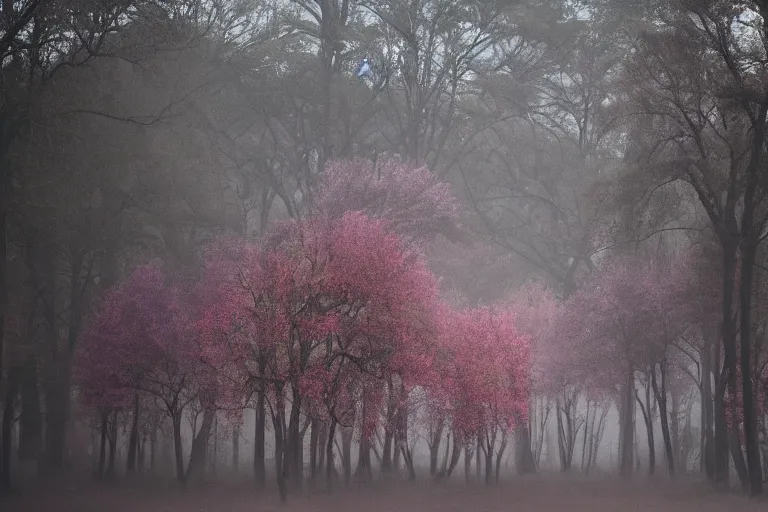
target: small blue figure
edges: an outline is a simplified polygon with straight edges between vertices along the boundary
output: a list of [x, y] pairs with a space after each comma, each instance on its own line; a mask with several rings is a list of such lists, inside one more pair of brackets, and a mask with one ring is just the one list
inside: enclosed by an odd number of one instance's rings
[[356, 73], [356, 78], [361, 79], [367, 78], [374, 81], [373, 70], [368, 59], [369, 58], [364, 58], [361, 62]]

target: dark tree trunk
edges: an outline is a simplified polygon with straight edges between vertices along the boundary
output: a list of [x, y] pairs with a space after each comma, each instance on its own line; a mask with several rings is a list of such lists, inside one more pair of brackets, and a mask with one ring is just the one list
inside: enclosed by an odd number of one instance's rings
[[111, 419], [109, 427], [109, 454], [108, 465], [105, 474], [105, 479], [112, 482], [116, 477], [115, 467], [116, 457], [117, 440], [118, 430], [118, 421], [119, 411], [116, 410], [111, 413]]
[[394, 420], [394, 387], [391, 378], [387, 381], [388, 399], [386, 417], [384, 424], [384, 436], [382, 454], [381, 469], [382, 473], [387, 473], [391, 471], [392, 467], [392, 462], [393, 432], [392, 427]]
[[471, 442], [467, 442], [465, 445], [464, 454], [464, 458], [465, 480], [466, 484], [469, 484], [471, 480], [471, 463], [472, 457]]
[[701, 434], [702, 438], [701, 455], [701, 462], [702, 470], [710, 481], [714, 481], [715, 472], [714, 469], [714, 440], [713, 423], [714, 415], [713, 411], [711, 378], [712, 370], [712, 346], [710, 338], [707, 337], [701, 355], [702, 380], [701, 397]]
[[430, 458], [430, 475], [433, 479], [436, 476], [437, 470], [439, 451], [444, 427], [444, 421], [441, 420], [438, 427], [431, 438], [429, 446]]
[[319, 431], [320, 421], [312, 417], [310, 427], [310, 485], [313, 485], [316, 479], [317, 472]]
[[138, 394], [134, 394], [131, 429], [129, 439], [127, 459], [127, 473], [130, 477], [135, 471], [136, 467], [137, 450], [139, 438], [138, 430], [139, 428], [139, 399]]
[[675, 477], [675, 460], [672, 440], [670, 435], [669, 418], [667, 407], [666, 372], [665, 363], [661, 363], [661, 386], [659, 386], [656, 374], [656, 370], [654, 367], [651, 377], [652, 384], [655, 396], [659, 407], [659, 411], [663, 440], [665, 448], [665, 456], [670, 477]]
[[462, 445], [456, 437], [454, 434], [452, 450], [450, 461], [446, 473], [446, 477], [450, 477], [457, 466], [461, 455], [461, 451]]
[[145, 465], [146, 445], [147, 440], [145, 434], [141, 434], [139, 437], [138, 449], [137, 468], [139, 473], [143, 473], [146, 467]]
[[[722, 338], [724, 358], [724, 388], [718, 390], [716, 398], [723, 405], [726, 387], [730, 397], [738, 396], [737, 368], [738, 366], [736, 344], [736, 325], [733, 310], [737, 254], [738, 246], [731, 233], [736, 233], [736, 223], [732, 208], [725, 223], [730, 227], [729, 232], [721, 234], [721, 243], [723, 258], [723, 284], [722, 307], [723, 322], [722, 327], [723, 334]], [[720, 434], [725, 436], [720, 442], [725, 442], [729, 449], [742, 486], [746, 489], [750, 485], [743, 454], [737, 435], [734, 442], [734, 436], [726, 429]], [[725, 461], [720, 461], [717, 467], [727, 466], [727, 457]], [[717, 481], [722, 481], [719, 477]]]
[[502, 439], [502, 441], [500, 445], [499, 450], [496, 455], [495, 481], [496, 484], [498, 484], [500, 479], [500, 470], [502, 458], [506, 448], [507, 444], [507, 436], [504, 432]]
[[182, 416], [181, 412], [177, 412], [172, 415], [173, 438], [174, 446], [174, 458], [177, 481], [183, 485], [185, 482], [184, 459], [181, 432], [181, 426]]
[[[21, 411], [19, 445], [19, 460], [39, 462], [39, 458], [42, 441], [42, 422], [40, 396], [38, 385], [37, 361], [34, 357], [30, 355], [25, 362], [20, 390], [21, 400]], [[30, 315], [29, 327], [31, 331], [34, 316]]]
[[352, 431], [351, 427], [344, 427], [341, 429], [342, 447], [342, 463], [344, 483], [347, 488], [350, 484], [351, 480], [351, 453]]
[[265, 444], [266, 418], [265, 396], [263, 392], [260, 392], [257, 398], [257, 402], [255, 410], [254, 449], [254, 476], [258, 485], [263, 487], [266, 483]]
[[108, 410], [101, 413], [100, 436], [100, 443], [98, 467], [96, 475], [96, 479], [102, 479], [105, 475], [106, 449], [108, 434], [108, 425], [111, 412]]
[[332, 417], [328, 430], [328, 434], [325, 447], [326, 451], [326, 478], [329, 491], [333, 491], [334, 483], [335, 464], [334, 459], [334, 445], [336, 429], [336, 421]]
[[203, 419], [199, 430], [193, 438], [187, 470], [185, 479], [187, 483], [198, 483], [204, 479], [208, 447], [211, 432], [216, 415], [215, 410], [207, 408], [203, 412]]
[[[265, 443], [266, 421], [266, 414], [265, 391], [259, 388], [257, 395], [257, 401], [255, 409], [254, 444], [254, 457], [253, 461], [254, 469], [254, 476], [257, 483], [261, 488], [266, 485]], [[259, 374], [263, 374], [266, 368], [266, 356], [260, 355], [258, 359], [259, 369]]]
[[362, 435], [360, 441], [359, 447], [358, 462], [356, 473], [356, 477], [362, 482], [369, 482], [372, 480], [371, 453], [371, 445], [370, 438], [366, 435]]
[[522, 423], [515, 432], [515, 463], [517, 473], [521, 475], [526, 474], [531, 474], [536, 472], [536, 465], [531, 446], [531, 439], [530, 430], [527, 423]]
[[634, 397], [635, 393], [634, 382], [634, 372], [631, 367], [627, 369], [622, 392], [621, 428], [620, 455], [620, 475], [625, 478], [631, 476], [633, 469], [634, 443]]
[[283, 397], [281, 396], [282, 390], [280, 390], [276, 401], [277, 403], [272, 418], [275, 441], [275, 452], [274, 456], [275, 464], [276, 477], [280, 498], [284, 504], [287, 500], [287, 476], [283, 465], [284, 461], [285, 445], [284, 435], [285, 429], [285, 416]]
[[290, 484], [297, 489], [301, 488], [303, 483], [302, 481], [303, 473], [300, 461], [300, 450], [302, 449], [301, 416], [301, 408], [302, 398], [297, 389], [292, 390], [292, 403], [288, 426], [285, 450], [285, 460], [284, 471]]
[[0, 467], [0, 490], [7, 490], [11, 488], [11, 463], [12, 441], [12, 430], [16, 399], [21, 385], [22, 369], [18, 367], [13, 367], [8, 373], [7, 387], [3, 406], [2, 427], [0, 434], [2, 442], [0, 449], [2, 456], [2, 464]]
[[742, 255], [740, 293], [740, 354], [743, 422], [750, 495], [755, 496], [761, 495], [763, 491], [763, 479], [757, 428], [757, 415], [755, 409], [752, 364], [751, 354], [752, 346], [751, 333], [752, 329], [751, 308], [755, 258], [757, 249], [757, 236], [751, 235], [752, 225], [752, 217], [755, 190], [753, 185], [752, 189], [748, 191], [745, 201], [743, 227], [749, 233], [742, 248]]
[[[646, 400], [645, 405], [636, 393], [636, 401], [640, 406], [646, 428], [649, 454], [649, 464], [648, 471], [649, 475], [653, 475], [655, 472], [655, 447], [653, 423], [652, 410], [651, 408], [650, 383], [646, 383]], [[585, 430], [585, 436], [587, 435], [586, 428]]]
[[714, 461], [715, 483], [718, 487], [727, 488], [729, 480], [730, 466], [729, 461], [728, 430], [725, 412], [725, 407], [724, 396], [727, 384], [726, 377], [727, 369], [723, 366], [721, 371], [721, 366], [719, 354], [719, 350], [714, 350], [715, 358], [715, 368], [718, 370], [714, 372], [715, 380], [715, 392], [713, 404], [714, 422], [714, 444], [713, 449]]
[[320, 476], [324, 472], [325, 466], [326, 447], [328, 435], [329, 422], [321, 422], [320, 426], [320, 430], [318, 434], [318, 444], [317, 448], [318, 452], [318, 465], [317, 472]]

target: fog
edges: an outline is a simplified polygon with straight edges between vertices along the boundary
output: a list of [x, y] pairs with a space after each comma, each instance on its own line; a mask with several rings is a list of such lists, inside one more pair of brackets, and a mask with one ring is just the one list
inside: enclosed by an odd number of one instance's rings
[[521, 509], [747, 510], [758, 504], [768, 477], [768, 252], [768, 4], [762, 0], [411, 0], [96, 0], [23, 0], [3, 3], [0, 19], [0, 500], [16, 510], [232, 510], [279, 507], [333, 510], [504, 509], [512, 502]]

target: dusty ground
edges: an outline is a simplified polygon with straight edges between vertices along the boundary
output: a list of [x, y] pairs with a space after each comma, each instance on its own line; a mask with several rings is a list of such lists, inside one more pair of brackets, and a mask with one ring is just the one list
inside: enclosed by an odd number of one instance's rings
[[768, 502], [749, 500], [739, 496], [713, 493], [705, 485], [694, 483], [635, 482], [628, 484], [610, 478], [601, 481], [549, 476], [536, 476], [511, 480], [489, 489], [479, 485], [468, 487], [458, 483], [437, 486], [426, 482], [419, 484], [378, 485], [337, 492], [331, 495], [324, 492], [290, 498], [287, 506], [281, 506], [272, 492], [261, 494], [245, 486], [221, 485], [183, 492], [175, 489], [143, 489], [120, 487], [110, 489], [84, 488], [79, 489], [27, 491], [0, 503], [0, 508], [5, 512], [226, 512], [265, 512], [283, 510], [287, 512], [498, 512], [588, 512], [633, 512], [637, 511], [672, 512], [713, 512], [718, 511], [747, 512], [768, 511]]

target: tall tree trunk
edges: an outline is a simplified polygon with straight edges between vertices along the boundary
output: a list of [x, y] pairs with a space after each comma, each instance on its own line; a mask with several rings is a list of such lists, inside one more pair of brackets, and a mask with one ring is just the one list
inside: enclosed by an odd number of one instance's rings
[[108, 433], [108, 424], [111, 411], [107, 409], [101, 413], [100, 434], [100, 439], [99, 458], [98, 467], [96, 477], [99, 480], [105, 477], [106, 448]]
[[342, 454], [342, 466], [344, 482], [345, 487], [349, 487], [351, 480], [351, 456], [352, 428], [345, 426], [341, 428]]
[[531, 474], [536, 472], [536, 464], [532, 451], [530, 430], [527, 422], [523, 422], [515, 431], [515, 463], [517, 473], [521, 475], [526, 474]]
[[652, 476], [655, 472], [655, 445], [652, 412], [651, 410], [650, 383], [646, 383], [646, 400], [645, 405], [636, 393], [636, 400], [640, 407], [646, 429], [649, 454], [649, 463], [648, 474]]
[[254, 476], [257, 484], [263, 488], [266, 484], [265, 438], [266, 426], [266, 413], [265, 394], [263, 390], [259, 390], [255, 410], [254, 443], [254, 457], [253, 461], [254, 469]]
[[362, 482], [369, 482], [372, 480], [371, 455], [371, 443], [369, 438], [364, 432], [361, 437], [359, 445], [358, 462], [356, 473], [356, 478]]
[[471, 480], [471, 471], [472, 449], [472, 442], [466, 442], [464, 448], [464, 458], [465, 480], [466, 484], [469, 484]]
[[[753, 372], [751, 355], [752, 349], [752, 296], [755, 259], [763, 227], [761, 222], [755, 222], [756, 201], [755, 197], [758, 192], [759, 176], [764, 172], [763, 165], [768, 109], [768, 101], [764, 99], [756, 116], [749, 164], [747, 170], [747, 179], [745, 187], [741, 224], [742, 234], [741, 247], [742, 259], [739, 291], [740, 323], [740, 362], [741, 366], [742, 410], [750, 495], [755, 496], [761, 495], [763, 491], [762, 467], [760, 461], [760, 451], [758, 439], [758, 425], [754, 399]], [[768, 34], [768, 20], [763, 20], [763, 35]], [[766, 14], [768, 6], [763, 5], [762, 14]]]
[[326, 478], [329, 491], [332, 491], [334, 486], [334, 478], [335, 468], [334, 453], [333, 449], [336, 435], [336, 423], [335, 419], [331, 418], [326, 443], [326, 456], [325, 454], [326, 462]]
[[297, 388], [292, 390], [292, 401], [286, 438], [284, 455], [285, 459], [283, 470], [287, 476], [288, 483], [298, 490], [302, 485], [302, 467], [300, 467], [299, 454], [301, 447], [301, 410], [302, 398]]
[[[736, 343], [736, 329], [735, 316], [733, 310], [738, 243], [733, 234], [737, 232], [735, 216], [732, 208], [728, 214], [727, 223], [730, 228], [728, 233], [721, 234], [721, 243], [723, 259], [723, 283], [722, 306], [723, 313], [722, 338], [724, 359], [723, 364], [723, 389], [717, 389], [716, 400], [723, 404], [723, 412], [725, 391], [727, 389], [729, 396], [734, 397], [738, 395], [737, 371], [738, 367]], [[726, 428], [721, 434], [720, 443], [727, 444], [742, 486], [746, 489], [750, 485], [743, 454], [738, 441], [738, 434], [735, 439]], [[727, 465], [727, 461], [721, 461], [715, 466], [719, 469]], [[725, 455], [717, 451], [716, 456]], [[717, 481], [722, 481], [720, 474]], [[718, 434], [716, 430], [716, 444]]]
[[[20, 391], [21, 401], [21, 410], [19, 444], [19, 459], [21, 463], [29, 462], [39, 464], [40, 451], [42, 443], [42, 430], [43, 422], [41, 411], [40, 395], [38, 385], [37, 359], [30, 354], [24, 365]], [[30, 333], [33, 327], [34, 316], [30, 314], [28, 327]]]
[[727, 488], [729, 480], [730, 467], [729, 460], [730, 458], [728, 440], [728, 430], [725, 411], [725, 403], [724, 396], [727, 384], [726, 376], [727, 370], [723, 365], [722, 370], [721, 369], [719, 350], [715, 350], [715, 368], [718, 369], [714, 372], [715, 382], [715, 391], [713, 403], [714, 425], [714, 444], [713, 449], [714, 461], [715, 483], [718, 487]]
[[382, 452], [381, 470], [383, 474], [392, 471], [392, 458], [394, 413], [394, 388], [391, 376], [387, 381], [387, 395], [388, 399], [386, 412], [386, 416], [384, 424], [384, 438]]
[[13, 419], [15, 412], [15, 403], [21, 385], [22, 369], [19, 367], [12, 367], [8, 373], [7, 387], [3, 406], [2, 425], [0, 434], [2, 442], [0, 448], [2, 455], [2, 464], [0, 467], [0, 490], [7, 490], [11, 488], [11, 468], [12, 434]]
[[105, 472], [105, 479], [112, 482], [116, 477], [115, 467], [118, 431], [119, 410], [112, 411], [109, 429], [109, 456], [107, 468]]
[[620, 474], [623, 478], [631, 476], [633, 469], [634, 443], [634, 397], [635, 393], [634, 382], [634, 369], [630, 366], [627, 370], [622, 392], [621, 428], [620, 455]]
[[134, 394], [131, 429], [129, 437], [129, 441], [127, 459], [127, 464], [126, 469], [129, 476], [135, 473], [136, 466], [137, 450], [139, 438], [138, 429], [139, 431], [139, 399], [138, 394]]
[[174, 442], [174, 461], [177, 481], [183, 485], [185, 481], [184, 460], [181, 430], [182, 413], [179, 411], [172, 413], [173, 444]]
[[288, 491], [287, 484], [287, 475], [284, 467], [286, 446], [285, 445], [285, 406], [283, 393], [283, 389], [279, 387], [274, 394], [276, 395], [274, 409], [272, 412], [272, 419], [275, 443], [274, 454], [276, 478], [280, 499], [284, 504], [287, 500], [287, 495]]
[[318, 474], [322, 474], [324, 470], [325, 466], [326, 447], [328, 435], [328, 429], [329, 427], [328, 422], [322, 422], [320, 426], [320, 430], [318, 434], [318, 468], [317, 470]]
[[701, 397], [701, 433], [702, 437], [701, 458], [702, 470], [710, 481], [714, 481], [715, 474], [714, 461], [714, 441], [713, 422], [714, 418], [712, 396], [712, 385], [711, 381], [712, 367], [712, 346], [711, 339], [707, 336], [701, 355], [702, 380]]
[[501, 443], [498, 451], [496, 455], [495, 482], [497, 484], [499, 483], [500, 477], [500, 470], [502, 458], [506, 448], [507, 444], [507, 436], [506, 432], [503, 432], [502, 437]]
[[197, 483], [203, 480], [205, 474], [208, 446], [214, 421], [216, 417], [215, 409], [207, 408], [203, 412], [203, 419], [199, 430], [194, 437], [192, 443], [185, 481], [188, 483]]
[[459, 461], [461, 454], [462, 444], [454, 433], [453, 439], [453, 443], [451, 456], [447, 471], [446, 472], [446, 477], [450, 477], [455, 469]]
[[751, 357], [752, 345], [751, 335], [752, 327], [751, 311], [752, 307], [752, 288], [757, 247], [757, 236], [752, 235], [752, 215], [754, 207], [754, 183], [752, 189], [748, 190], [744, 208], [744, 219], [741, 227], [749, 232], [742, 248], [741, 281], [740, 286], [740, 355], [743, 423], [750, 495], [755, 496], [761, 495], [763, 491], [763, 479], [757, 428], [757, 415], [755, 410], [752, 361]]
[[438, 426], [432, 436], [430, 436], [429, 444], [430, 460], [430, 477], [435, 478], [437, 471], [439, 451], [445, 423], [444, 424], [444, 419], [440, 418]]
[[659, 407], [659, 413], [665, 450], [665, 456], [670, 477], [675, 477], [675, 460], [672, 440], [670, 434], [667, 405], [666, 374], [666, 363], [661, 363], [661, 385], [659, 388], [655, 367], [651, 376], [654, 393]]
[[313, 486], [316, 479], [318, 466], [318, 448], [320, 420], [312, 417], [310, 425], [310, 485]]

